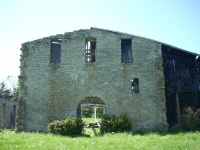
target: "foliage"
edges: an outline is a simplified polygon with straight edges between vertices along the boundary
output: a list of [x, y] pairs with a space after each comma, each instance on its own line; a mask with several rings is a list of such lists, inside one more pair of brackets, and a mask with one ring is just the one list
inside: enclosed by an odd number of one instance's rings
[[74, 135], [78, 135], [82, 134], [84, 127], [84, 123], [82, 119], [80, 118], [67, 118], [69, 119], [61, 120], [56, 120], [48, 124], [48, 130], [50, 133], [63, 135], [67, 135], [69, 136]]
[[0, 84], [0, 98], [4, 97], [3, 96], [4, 83], [2, 81]]
[[12, 95], [12, 98], [10, 98], [14, 101], [17, 101], [19, 96], [19, 87], [16, 87], [16, 89], [15, 87]]
[[104, 115], [102, 119], [102, 124], [100, 128], [100, 130], [102, 133], [121, 132], [126, 132], [130, 131], [132, 127], [130, 119], [126, 116], [128, 115], [122, 115], [118, 116], [112, 115], [113, 116], [105, 115]]
[[200, 128], [200, 108], [195, 111], [196, 110], [194, 110], [190, 107], [185, 107], [183, 111], [183, 115], [181, 117], [181, 129], [186, 130], [199, 130]]
[[83, 116], [87, 118], [91, 118], [94, 112], [93, 108], [91, 107], [85, 107], [84, 109], [83, 107], [82, 114]]
[[5, 83], [6, 82], [1, 82], [0, 85], [0, 98], [10, 99], [12, 94], [11, 90], [7, 88], [7, 87]]
[[[94, 117], [94, 108], [92, 107], [85, 107], [84, 109], [83, 107], [83, 111], [82, 114], [85, 118], [89, 118]], [[99, 107], [96, 107], [96, 117], [98, 118], [102, 118], [103, 116], [103, 109]]]
[[97, 107], [96, 112], [96, 117], [98, 118], [102, 118], [103, 116], [103, 109], [99, 107]]
[[18, 88], [17, 83], [18, 79], [17, 78], [12, 76], [8, 76], [6, 79], [0, 82], [0, 98], [3, 98], [9, 100], [13, 98], [13, 100], [16, 100], [18, 98], [19, 92], [19, 86]]
[[88, 137], [77, 137], [73, 138], [50, 134], [45, 134], [34, 132], [28, 133], [30, 132], [24, 132], [16, 133], [13, 131], [7, 130], [3, 130], [0, 134], [0, 150], [31, 150], [35, 149], [44, 150], [64, 150], [66, 149], [75, 150], [79, 149], [84, 150], [92, 150], [96, 149], [112, 150], [114, 149], [119, 150], [134, 150], [132, 149], [140, 150], [138, 149], [145, 150], [156, 150], [154, 149], [163, 150], [179, 150], [183, 149], [194, 150], [198, 150], [200, 146], [200, 141], [199, 143], [200, 136], [200, 132], [184, 132], [186, 133], [181, 132], [174, 134], [170, 134], [162, 135], [155, 133], [148, 133], [143, 135], [137, 134], [132, 135], [131, 133], [115, 133], [114, 135], [109, 133], [102, 136]]

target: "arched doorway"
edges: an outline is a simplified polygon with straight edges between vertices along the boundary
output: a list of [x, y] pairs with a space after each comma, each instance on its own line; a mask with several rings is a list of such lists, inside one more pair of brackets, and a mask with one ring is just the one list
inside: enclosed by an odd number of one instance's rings
[[94, 121], [97, 122], [97, 112], [100, 108], [102, 111], [102, 113], [103, 115], [107, 113], [106, 106], [104, 102], [104, 101], [97, 97], [86, 97], [84, 100], [80, 101], [79, 105], [78, 103], [77, 112], [77, 117], [81, 117], [81, 118], [85, 117], [84, 110], [85, 108], [89, 108], [91, 110], [92, 108], [93, 112]]

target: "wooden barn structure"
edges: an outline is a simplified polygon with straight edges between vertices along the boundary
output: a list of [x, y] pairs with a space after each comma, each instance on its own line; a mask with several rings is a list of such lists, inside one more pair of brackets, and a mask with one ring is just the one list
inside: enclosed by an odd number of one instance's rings
[[165, 45], [162, 45], [163, 66], [164, 70], [165, 82], [165, 94], [166, 98], [167, 116], [167, 121], [170, 127], [180, 123], [180, 117], [182, 114], [184, 108], [189, 107], [190, 107], [195, 110], [199, 108], [200, 108], [200, 56], [196, 54], [188, 52], [175, 48], [170, 47]]

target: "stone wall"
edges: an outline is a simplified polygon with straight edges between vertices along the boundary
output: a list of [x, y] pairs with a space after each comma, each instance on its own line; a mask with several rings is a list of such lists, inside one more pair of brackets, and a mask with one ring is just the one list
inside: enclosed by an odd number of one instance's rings
[[0, 129], [9, 128], [15, 128], [15, 124], [16, 110], [16, 102], [6, 99], [4, 99], [0, 98]]
[[[125, 113], [131, 118], [134, 129], [145, 128], [163, 127], [167, 126], [164, 90], [164, 77], [162, 65], [161, 46], [159, 43], [146, 39], [126, 34], [97, 29], [93, 29], [76, 31], [37, 40], [22, 44], [21, 67], [20, 65], [21, 72], [19, 77], [20, 83], [20, 93], [18, 114], [17, 121], [17, 130], [34, 131], [46, 131], [47, 122], [56, 119], [61, 119], [66, 118], [69, 114], [74, 118], [77, 114], [77, 108], [80, 102], [88, 97], [96, 97], [104, 101], [107, 109], [107, 113], [116, 115]], [[89, 37], [96, 37], [96, 63], [85, 63], [85, 40]], [[132, 39], [132, 43], [133, 63], [121, 63], [121, 39]], [[55, 38], [62, 38], [61, 63], [50, 63], [51, 39]], [[139, 78], [140, 93], [131, 92], [131, 78]]]

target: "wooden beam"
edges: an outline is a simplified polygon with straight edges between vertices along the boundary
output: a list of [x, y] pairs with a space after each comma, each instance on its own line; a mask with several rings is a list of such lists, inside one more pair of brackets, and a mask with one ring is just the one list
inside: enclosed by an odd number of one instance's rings
[[180, 111], [179, 98], [179, 93], [176, 93], [176, 98], [177, 110], [177, 114], [178, 126], [180, 129]]

